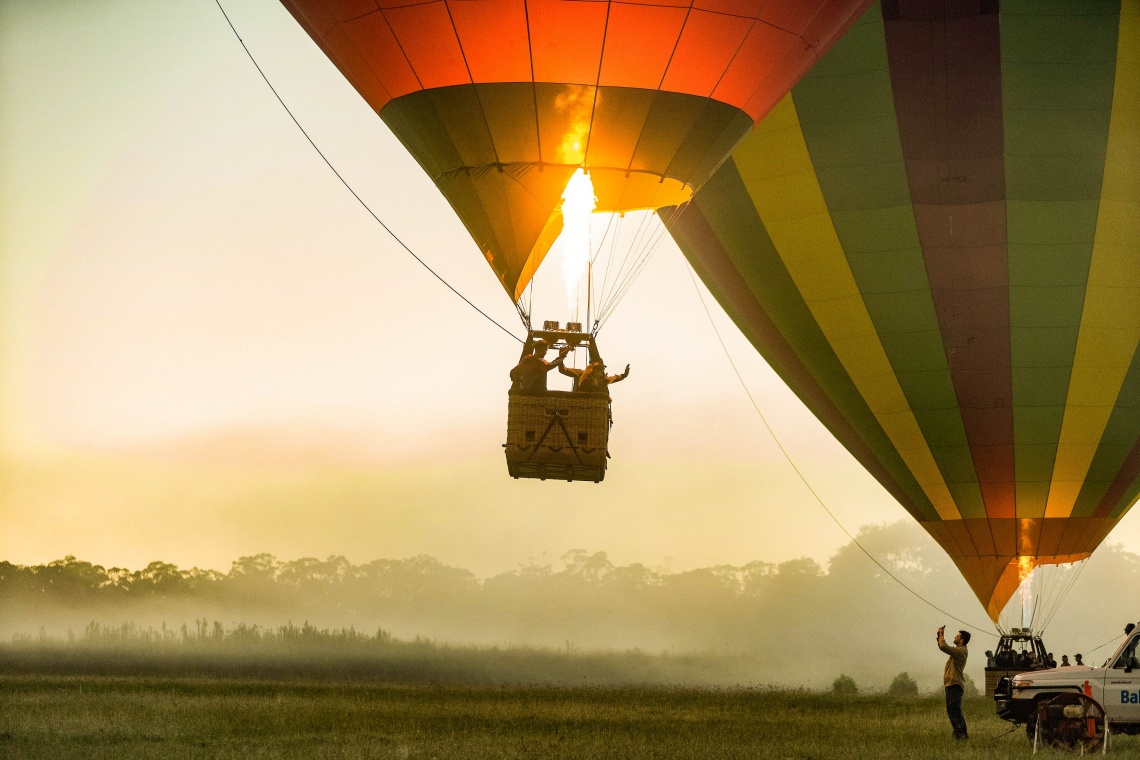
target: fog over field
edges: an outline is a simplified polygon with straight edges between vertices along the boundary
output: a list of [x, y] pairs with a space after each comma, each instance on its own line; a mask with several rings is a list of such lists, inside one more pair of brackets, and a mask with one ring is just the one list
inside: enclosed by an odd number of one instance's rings
[[[840, 673], [851, 675], [863, 689], [884, 689], [901, 670], [910, 673], [924, 690], [938, 687], [944, 656], [934, 649], [935, 627], [963, 628], [951, 615], [976, 626], [967, 672], [981, 684], [985, 650], [996, 642], [981, 607], [941, 550], [919, 527], [902, 522], [863, 528], [859, 542], [914, 593], [892, 580], [853, 543], [840, 548], [824, 567], [808, 558], [772, 564], [759, 560], [742, 566], [723, 565], [682, 572], [636, 564], [615, 567], [603, 551], [573, 549], [557, 560], [536, 560], [512, 571], [484, 578], [425, 556], [351, 564], [342, 557], [281, 559], [265, 554], [238, 558], [228, 572], [181, 568], [157, 561], [142, 569], [103, 568], [71, 557], [35, 567], [0, 563], [0, 636], [14, 646], [39, 640], [164, 640], [171, 643], [227, 631], [272, 630], [282, 626], [352, 630], [370, 637], [389, 635], [400, 640], [431, 639], [439, 645], [543, 648], [581, 654], [638, 650], [646, 655], [703, 656], [717, 666], [686, 671], [685, 680], [827, 688]], [[1112, 652], [1113, 644], [1091, 651], [1120, 634], [1125, 623], [1140, 618], [1140, 556], [1110, 544], [1101, 548], [1078, 574], [1069, 576], [1073, 587], [1044, 635], [1054, 655], [1085, 653], [1087, 662], [1098, 664]], [[925, 598], [947, 613], [931, 608], [916, 596]]]

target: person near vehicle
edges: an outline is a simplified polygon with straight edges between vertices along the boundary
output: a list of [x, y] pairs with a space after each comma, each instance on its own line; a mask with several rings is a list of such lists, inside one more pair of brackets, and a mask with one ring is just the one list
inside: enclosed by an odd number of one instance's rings
[[547, 391], [547, 374], [556, 367], [561, 367], [564, 361], [571, 350], [569, 346], [562, 348], [554, 362], [547, 362], [544, 358], [549, 348], [548, 342], [543, 339], [538, 339], [532, 342], [532, 351], [521, 359], [517, 365], [511, 371], [510, 375], [512, 382], [511, 390], [532, 393], [541, 393]]
[[991, 669], [998, 667], [993, 653], [991, 650], [986, 650], [984, 653], [987, 659], [986, 667]]
[[1063, 654], [1062, 656], [1061, 667], [1066, 667], [1070, 666], [1068, 655]]
[[1082, 666], [1084, 665], [1082, 657], [1082, 654], [1078, 653], [1074, 656], [1076, 666]]
[[953, 735], [956, 740], [968, 740], [967, 725], [961, 707], [965, 686], [964, 670], [968, 657], [967, 645], [972, 635], [968, 631], [960, 630], [953, 640], [953, 645], [947, 644], [944, 637], [945, 625], [938, 629], [936, 637], [938, 648], [949, 656], [944, 669], [944, 685], [946, 709], [953, 731]]

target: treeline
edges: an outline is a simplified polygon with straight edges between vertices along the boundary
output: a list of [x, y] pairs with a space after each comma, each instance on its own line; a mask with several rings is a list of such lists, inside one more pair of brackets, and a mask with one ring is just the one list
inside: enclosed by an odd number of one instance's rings
[[350, 599], [405, 601], [426, 598], [444, 599], [471, 593], [481, 585], [469, 571], [447, 567], [433, 558], [424, 556], [403, 560], [379, 560], [355, 567], [343, 557], [334, 556], [324, 560], [305, 558], [283, 563], [268, 553], [237, 559], [228, 573], [198, 568], [182, 569], [171, 563], [156, 561], [137, 571], [115, 567], [107, 568], [69, 556], [43, 565], [19, 565], [0, 560], [0, 598], [31, 596], [60, 603], [91, 602], [113, 603], [162, 599], [256, 602], [261, 607], [291, 601], [300, 596], [329, 600], [339, 605]]
[[[127, 621], [179, 637], [183, 627], [196, 637], [204, 620], [210, 629], [275, 631], [295, 620], [318, 628], [389, 632], [397, 640], [431, 639], [458, 645], [544, 647], [558, 650], [705, 653], [747, 658], [759, 668], [751, 674], [756, 681], [827, 687], [842, 672], [865, 684], [889, 679], [905, 669], [926, 689], [940, 677], [941, 656], [931, 643], [936, 626], [962, 627], [951, 615], [978, 626], [969, 668], [980, 681], [984, 650], [993, 646], [981, 607], [941, 549], [915, 525], [898, 523], [864, 528], [858, 538], [883, 566], [912, 590], [902, 589], [852, 543], [839, 549], [825, 567], [810, 559], [717, 566], [682, 572], [657, 571], [640, 564], [617, 566], [602, 552], [570, 551], [557, 563], [534, 563], [485, 579], [427, 556], [354, 565], [342, 557], [281, 561], [267, 554], [239, 558], [226, 573], [155, 562], [140, 570], [101, 567], [72, 557], [33, 567], [0, 562], [0, 637], [38, 636], [41, 625], [49, 637], [79, 636], [92, 621], [113, 627]], [[1087, 652], [1140, 615], [1140, 556], [1106, 545], [1088, 562], [1046, 641], [1056, 654]], [[947, 613], [936, 611], [917, 597], [931, 601]]]
[[106, 568], [70, 556], [42, 565], [25, 566], [0, 561], [0, 599], [29, 599], [69, 606], [76, 604], [116, 605], [172, 600], [230, 605], [246, 610], [271, 609], [337, 610], [352, 614], [387, 612], [404, 607], [485, 605], [505, 601], [512, 605], [525, 598], [532, 613], [536, 602], [544, 608], [579, 607], [584, 601], [594, 608], [608, 600], [641, 599], [641, 607], [653, 599], [668, 603], [685, 602], [704, 605], [727, 598], [773, 596], [824, 577], [824, 570], [810, 558], [778, 564], [756, 562], [740, 567], [726, 565], [680, 573], [658, 573], [642, 565], [615, 566], [603, 552], [570, 551], [562, 559], [562, 568], [533, 564], [483, 580], [466, 570], [447, 566], [432, 557], [420, 556], [402, 560], [379, 560], [355, 566], [339, 555], [323, 560], [304, 558], [283, 563], [267, 553], [237, 559], [227, 573], [196, 568], [181, 569], [171, 563], [153, 562], [137, 572], [115, 567]]
[[[741, 566], [724, 565], [681, 572], [656, 571], [641, 564], [615, 565], [604, 552], [569, 551], [557, 565], [534, 563], [485, 579], [426, 556], [353, 565], [343, 557], [281, 561], [267, 554], [239, 558], [226, 573], [155, 562], [140, 570], [107, 568], [71, 557], [32, 567], [0, 562], [0, 603], [4, 608], [1, 630], [30, 632], [28, 622], [60, 633], [65, 625], [76, 629], [90, 620], [176, 626], [202, 617], [237, 624], [279, 625], [289, 620], [308, 620], [321, 627], [385, 628], [401, 638], [424, 636], [463, 643], [561, 646], [650, 650], [756, 652], [778, 643], [769, 656], [777, 659], [803, 631], [814, 630], [816, 647], [827, 628], [890, 615], [900, 599], [894, 589], [883, 589], [878, 570], [854, 547], [837, 552], [826, 569], [807, 557], [777, 564], [758, 561]], [[943, 590], [930, 583], [932, 573], [955, 579], [957, 573], [926, 546], [913, 546], [917, 529], [903, 525], [873, 527], [864, 536], [895, 574], [939, 597]]]

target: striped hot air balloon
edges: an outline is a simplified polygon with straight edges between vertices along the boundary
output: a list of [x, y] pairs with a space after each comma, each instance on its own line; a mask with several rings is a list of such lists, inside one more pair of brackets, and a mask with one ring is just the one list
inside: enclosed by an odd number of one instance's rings
[[517, 301], [563, 225], [558, 204], [570, 178], [580, 167], [590, 172], [600, 211], [654, 210], [687, 201], [736, 145], [867, 6], [866, 0], [281, 0], [286, 7], [419, 162], [454, 208], [512, 299]]
[[739, 147], [671, 225], [671, 232], [706, 284], [764, 357], [822, 422], [949, 553], [995, 622], [1029, 567], [1086, 559], [1138, 498], [1140, 490], [1140, 67], [1140, 3], [1136, 0], [886, 0], [872, 7]]

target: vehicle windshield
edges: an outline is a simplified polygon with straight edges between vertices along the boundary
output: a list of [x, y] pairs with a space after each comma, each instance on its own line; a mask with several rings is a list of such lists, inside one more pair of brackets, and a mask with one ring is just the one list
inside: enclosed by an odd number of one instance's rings
[[1118, 668], [1127, 668], [1140, 669], [1140, 661], [1137, 657], [1137, 647], [1140, 642], [1140, 636], [1134, 636], [1127, 644], [1121, 652], [1113, 667]]

